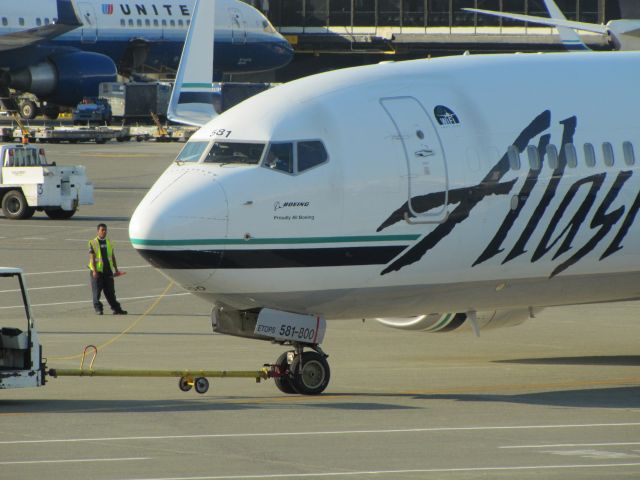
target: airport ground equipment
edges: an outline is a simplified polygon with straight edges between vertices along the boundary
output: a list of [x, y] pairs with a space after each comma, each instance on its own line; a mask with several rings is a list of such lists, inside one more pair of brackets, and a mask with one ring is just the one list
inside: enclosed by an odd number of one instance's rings
[[44, 386], [46, 374], [46, 363], [42, 358], [42, 349], [35, 326], [35, 322], [30, 309], [27, 290], [22, 270], [18, 268], [12, 268], [0, 267], [0, 280], [3, 291], [5, 286], [9, 287], [11, 282], [17, 281], [19, 288], [19, 294], [24, 307], [25, 318], [12, 320], [7, 315], [3, 315], [2, 325], [0, 327], [0, 389], [6, 389]]
[[117, 120], [122, 120], [128, 123], [144, 121], [149, 121], [151, 111], [162, 120], [166, 119], [167, 110], [172, 88], [169, 83], [139, 82], [122, 83], [116, 82], [107, 82], [99, 84], [99, 96], [107, 100], [111, 107], [113, 118]]
[[162, 124], [157, 114], [152, 111], [151, 110], [150, 115], [155, 125], [156, 125], [155, 140], [161, 142], [165, 142], [178, 141], [180, 137], [174, 137], [174, 132], [172, 127], [168, 127]]
[[87, 97], [72, 110], [72, 120], [74, 125], [86, 125], [88, 126], [93, 124], [104, 125], [110, 125], [112, 121], [112, 112], [111, 107], [107, 99], [91, 97]]
[[[128, 141], [132, 138], [129, 127], [113, 128], [105, 126], [69, 127], [60, 127], [49, 126], [42, 128], [30, 128], [29, 137], [33, 141], [43, 143], [60, 143], [65, 142], [69, 143], [94, 142], [98, 144], [103, 144], [114, 139], [120, 142]], [[16, 139], [20, 139], [21, 134], [19, 129], [12, 129], [11, 133], [2, 129], [3, 138]]]
[[[45, 373], [54, 378], [71, 376], [78, 377], [113, 377], [156, 378], [174, 377], [178, 378], [178, 388], [185, 393], [193, 388], [197, 393], [204, 394], [209, 390], [209, 378], [253, 378], [257, 383], [270, 378], [278, 379], [289, 373], [279, 369], [278, 365], [264, 365], [262, 369], [253, 371], [239, 370], [154, 370], [132, 369], [93, 369], [98, 351], [94, 345], [84, 346], [79, 369], [61, 368], [50, 368]], [[84, 367], [88, 352], [93, 353], [87, 368]]]
[[2, 210], [5, 217], [11, 219], [26, 219], [32, 217], [35, 211], [44, 211], [51, 219], [67, 219], [74, 215], [79, 205], [91, 205], [94, 201], [94, 187], [87, 177], [84, 166], [77, 165], [59, 166], [47, 162], [44, 148], [28, 144], [7, 144], [0, 146], [0, 195]]

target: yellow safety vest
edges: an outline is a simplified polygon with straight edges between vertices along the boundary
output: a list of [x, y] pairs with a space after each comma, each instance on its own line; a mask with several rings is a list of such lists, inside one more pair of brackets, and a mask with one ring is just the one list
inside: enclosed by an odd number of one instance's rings
[[[97, 237], [88, 242], [92, 248], [94, 253], [95, 259], [95, 268], [98, 273], [103, 273], [103, 263], [102, 254], [99, 242], [99, 238]], [[115, 273], [115, 270], [113, 262], [113, 248], [110, 240], [106, 238], [106, 242], [108, 259], [111, 271]], [[89, 263], [89, 267], [92, 271], [91, 263]]]

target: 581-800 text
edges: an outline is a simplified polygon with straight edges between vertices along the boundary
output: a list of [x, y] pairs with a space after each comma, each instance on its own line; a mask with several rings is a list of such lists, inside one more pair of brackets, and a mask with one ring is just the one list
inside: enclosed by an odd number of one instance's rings
[[301, 340], [313, 340], [315, 333], [315, 329], [311, 328], [306, 328], [302, 327], [298, 328], [290, 325], [280, 325], [279, 335], [286, 338], [295, 338]]

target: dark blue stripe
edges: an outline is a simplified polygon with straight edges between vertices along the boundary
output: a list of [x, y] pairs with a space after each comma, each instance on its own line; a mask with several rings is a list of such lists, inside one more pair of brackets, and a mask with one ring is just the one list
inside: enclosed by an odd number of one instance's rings
[[196, 103], [209, 104], [213, 104], [214, 95], [219, 95], [213, 92], [181, 92], [179, 98], [178, 103], [181, 104]]
[[252, 269], [275, 268], [296, 268], [342, 266], [371, 265], [384, 265], [398, 255], [407, 246], [386, 246], [374, 247], [365, 247], [282, 249], [236, 250], [164, 250], [136, 249], [155, 268], [180, 269]]

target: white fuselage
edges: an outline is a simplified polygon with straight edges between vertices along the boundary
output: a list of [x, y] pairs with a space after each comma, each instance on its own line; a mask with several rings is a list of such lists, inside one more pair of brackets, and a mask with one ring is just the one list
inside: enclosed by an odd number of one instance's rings
[[[635, 218], [640, 204], [640, 97], [636, 91], [640, 70], [640, 52], [526, 55], [468, 56], [385, 64], [331, 72], [285, 84], [247, 100], [209, 123], [192, 137], [186, 149], [207, 141], [201, 157], [172, 164], [145, 197], [130, 221], [131, 243], [154, 265], [196, 295], [238, 309], [264, 307], [336, 318], [419, 315], [428, 313], [536, 307], [640, 297], [640, 232]], [[298, 174], [265, 167], [270, 144], [323, 145], [328, 159]], [[264, 144], [259, 164], [202, 162], [213, 143]]]

